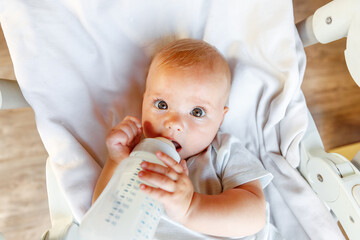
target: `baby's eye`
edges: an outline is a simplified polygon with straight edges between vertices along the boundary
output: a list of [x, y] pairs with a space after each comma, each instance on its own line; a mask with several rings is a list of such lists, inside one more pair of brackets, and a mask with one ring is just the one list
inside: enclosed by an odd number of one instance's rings
[[191, 112], [191, 116], [192, 115], [196, 117], [201, 117], [205, 116], [205, 112], [202, 108], [196, 107], [198, 108], [194, 108]]
[[166, 102], [162, 100], [157, 100], [155, 103], [156, 108], [163, 110], [166, 110], [168, 107]]

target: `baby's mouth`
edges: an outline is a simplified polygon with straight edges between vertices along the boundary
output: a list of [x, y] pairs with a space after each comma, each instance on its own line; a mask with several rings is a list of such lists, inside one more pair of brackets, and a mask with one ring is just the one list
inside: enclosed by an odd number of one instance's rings
[[172, 143], [173, 143], [175, 147], [177, 152], [178, 152], [182, 149], [181, 145], [177, 142], [173, 140], [172, 139]]

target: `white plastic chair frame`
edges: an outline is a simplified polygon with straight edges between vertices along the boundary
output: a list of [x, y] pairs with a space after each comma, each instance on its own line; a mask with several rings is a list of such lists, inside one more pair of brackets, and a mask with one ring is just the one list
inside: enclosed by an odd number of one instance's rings
[[29, 105], [26, 101], [21, 91], [19, 86], [16, 81], [12, 80], [0, 79], [0, 110], [5, 109], [9, 109], [20, 108], [29, 107]]

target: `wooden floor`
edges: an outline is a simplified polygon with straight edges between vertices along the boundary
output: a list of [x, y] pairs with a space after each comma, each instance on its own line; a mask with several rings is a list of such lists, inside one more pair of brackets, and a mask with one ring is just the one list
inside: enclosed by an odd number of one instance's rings
[[0, 176], [0, 231], [5, 235], [7, 240], [38, 239], [45, 230], [50, 227], [49, 211], [47, 205], [47, 198], [45, 182], [45, 170], [44, 166], [47, 155], [41, 142], [35, 126], [34, 115], [31, 109], [21, 109], [12, 111], [0, 111]]
[[[47, 207], [47, 199], [45, 181], [45, 162], [47, 155], [41, 142], [35, 126], [34, 115], [31, 109], [8, 110], [0, 111], [0, 230], [8, 240], [38, 239], [45, 230], [50, 227], [49, 213]], [[351, 78], [347, 70], [344, 59], [345, 40], [340, 40], [327, 45], [318, 44], [306, 49], [308, 64], [303, 85], [304, 93], [307, 99], [308, 105], [318, 127], [326, 149], [360, 141], [360, 90]], [[294, 0], [295, 16], [296, 22], [311, 14], [318, 8], [328, 2], [328, 0]], [[15, 79], [9, 55], [4, 38], [0, 34], [0, 78]]]

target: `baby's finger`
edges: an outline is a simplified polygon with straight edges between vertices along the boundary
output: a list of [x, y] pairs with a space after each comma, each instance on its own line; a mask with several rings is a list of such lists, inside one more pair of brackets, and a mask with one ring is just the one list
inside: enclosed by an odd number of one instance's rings
[[180, 162], [180, 164], [183, 168], [184, 172], [187, 176], [189, 175], [189, 171], [187, 167], [186, 160], [182, 159]]
[[135, 146], [136, 145], [140, 142], [142, 135], [142, 131], [140, 128], [137, 134], [133, 140], [132, 142]]
[[[137, 118], [130, 116], [126, 116], [123, 121], [119, 123], [114, 127], [113, 127], [112, 131], [116, 131], [118, 129], [122, 129], [127, 133], [129, 134], [129, 131], [127, 130], [131, 130], [134, 134], [135, 136], [141, 129], [141, 123]], [[131, 129], [127, 128], [130, 127]], [[126, 128], [128, 129], [125, 129]]]
[[168, 192], [174, 192], [176, 188], [176, 183], [168, 177], [164, 175], [159, 174], [154, 172], [144, 171], [140, 171], [138, 174], [139, 178], [144, 181], [148, 183], [164, 190]]
[[130, 120], [125, 120], [124, 122], [123, 120], [123, 125], [121, 126], [125, 126], [129, 129], [127, 130], [131, 130], [131, 135], [134, 136], [138, 135], [139, 131], [141, 128], [141, 127], [139, 128], [136, 123]]
[[124, 144], [129, 145], [130, 145], [135, 137], [140, 134], [139, 127], [138, 129], [134, 122], [127, 120], [122, 122], [116, 126], [111, 130], [110, 135], [114, 135], [119, 134], [116, 132], [124, 132], [127, 136], [127, 142]]
[[119, 127], [120, 128], [115, 130], [115, 131], [124, 132], [127, 136], [127, 140], [126, 145], [129, 145], [133, 139], [136, 135], [136, 133], [134, 133], [134, 131], [130, 124], [126, 123], [124, 123]]
[[166, 154], [160, 151], [156, 153], [156, 155], [159, 159], [160, 160], [167, 166], [174, 170], [176, 173], [181, 174], [184, 172], [183, 167], [177, 162], [172, 158]]
[[171, 180], [176, 181], [180, 178], [179, 177], [177, 173], [173, 170], [171, 168], [167, 167], [157, 164], [145, 161], [141, 163], [141, 167], [145, 170], [155, 172], [166, 176], [170, 178]]
[[137, 127], [137, 128], [141, 128], [141, 123], [139, 119], [135, 117], [131, 116], [126, 116], [124, 119], [124, 121], [128, 120], [134, 123]]
[[155, 188], [144, 184], [141, 184], [139, 188], [147, 194], [154, 199], [160, 201], [158, 202], [163, 202], [160, 200], [163, 200], [167, 198], [171, 193], [165, 191], [159, 188]]
[[126, 145], [129, 140], [128, 134], [121, 129], [112, 129], [106, 138], [106, 145], [109, 146], [115, 146], [120, 144], [121, 145]]

